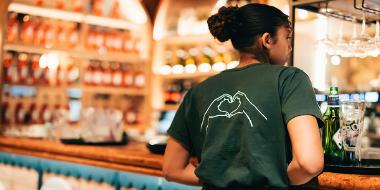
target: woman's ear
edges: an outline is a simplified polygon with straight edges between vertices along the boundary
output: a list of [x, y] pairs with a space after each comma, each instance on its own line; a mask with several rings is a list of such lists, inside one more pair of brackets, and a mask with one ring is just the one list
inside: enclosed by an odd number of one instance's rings
[[260, 38], [260, 40], [262, 44], [265, 48], [270, 49], [272, 43], [272, 39], [269, 33], [267, 33], [267, 32], [263, 34]]

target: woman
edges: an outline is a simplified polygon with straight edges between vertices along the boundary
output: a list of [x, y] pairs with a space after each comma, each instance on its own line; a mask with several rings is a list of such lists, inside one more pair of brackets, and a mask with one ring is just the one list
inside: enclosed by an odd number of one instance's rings
[[[298, 185], [306, 183], [322, 171], [324, 163], [319, 130], [318, 126], [322, 126], [321, 114], [318, 107], [310, 80], [304, 72], [296, 68], [283, 66], [287, 61], [290, 51], [291, 27], [287, 16], [275, 7], [262, 4], [248, 4], [241, 7], [223, 7], [207, 21], [211, 34], [221, 42], [231, 40], [234, 47], [240, 54], [240, 62], [237, 68], [226, 70], [215, 76], [211, 77], [188, 91], [168, 131], [170, 136], [164, 158], [163, 171], [166, 179], [187, 184], [196, 184], [201, 185], [206, 189], [239, 189], [286, 188], [290, 185]], [[199, 161], [199, 166], [189, 162], [191, 157], [196, 157]]]

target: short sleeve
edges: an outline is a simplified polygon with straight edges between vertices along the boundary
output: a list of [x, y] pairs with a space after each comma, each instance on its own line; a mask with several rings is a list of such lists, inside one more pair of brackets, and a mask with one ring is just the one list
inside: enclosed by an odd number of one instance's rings
[[282, 111], [283, 116], [286, 124], [295, 117], [303, 115], [312, 115], [317, 119], [319, 127], [323, 127], [323, 121], [321, 112], [319, 107], [316, 101], [315, 93], [310, 80], [307, 74], [301, 70], [296, 68], [289, 68], [284, 70], [280, 76], [280, 92]]
[[178, 141], [191, 153], [192, 153], [191, 137], [190, 138], [189, 122], [187, 122], [189, 118], [188, 117], [188, 113], [191, 108], [191, 98], [192, 94], [190, 89], [186, 94], [182, 102], [177, 111], [168, 131], [167, 130], [168, 135], [172, 137]]

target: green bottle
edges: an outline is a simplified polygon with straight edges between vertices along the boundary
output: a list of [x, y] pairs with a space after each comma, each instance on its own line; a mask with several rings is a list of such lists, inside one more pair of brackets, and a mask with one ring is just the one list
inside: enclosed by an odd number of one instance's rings
[[339, 100], [338, 87], [330, 87], [330, 90], [328, 98], [328, 107], [323, 116], [324, 123], [325, 125], [323, 129], [322, 136], [322, 141], [324, 153], [325, 163], [328, 164], [340, 164], [343, 162], [344, 154], [340, 132], [339, 104], [340, 104]]

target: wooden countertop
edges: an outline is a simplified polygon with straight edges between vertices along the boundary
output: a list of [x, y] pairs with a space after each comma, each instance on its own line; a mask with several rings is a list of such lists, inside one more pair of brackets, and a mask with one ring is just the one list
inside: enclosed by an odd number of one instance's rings
[[0, 151], [15, 153], [45, 158], [65, 161], [78, 163], [114, 169], [119, 170], [128, 171], [158, 176], [162, 176], [161, 167], [162, 169], [162, 155], [151, 154], [144, 143], [132, 142], [125, 146], [101, 146], [67, 145], [57, 142], [38, 139], [20, 138], [8, 137], [0, 136]]
[[[149, 175], [162, 176], [161, 168], [163, 159], [162, 155], [158, 155], [150, 153], [143, 143], [131, 142], [126, 146], [105, 146], [99, 147], [95, 146], [67, 145], [57, 142], [38, 139], [33, 139], [6, 137], [0, 137], [0, 151], [15, 153], [39, 157], [59, 160], [78, 163], [119, 170], [140, 173]], [[346, 174], [327, 172], [322, 173], [318, 178], [318, 183], [310, 183], [308, 187], [311, 189], [330, 189], [380, 190], [380, 170], [378, 175], [368, 175]]]

